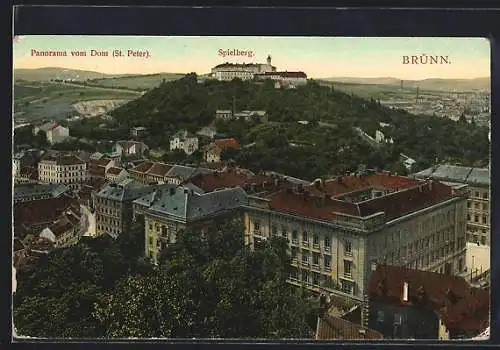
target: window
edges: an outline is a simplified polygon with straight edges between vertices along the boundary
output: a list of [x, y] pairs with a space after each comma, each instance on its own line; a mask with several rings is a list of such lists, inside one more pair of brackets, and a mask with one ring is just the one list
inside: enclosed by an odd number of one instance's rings
[[483, 224], [487, 224], [487, 218], [484, 214], [482, 217], [482, 222]]
[[308, 263], [309, 259], [309, 255], [307, 251], [302, 251], [302, 262], [307, 263]]
[[476, 191], [475, 193], [475, 197], [479, 198], [480, 196], [480, 195], [479, 191]]
[[474, 217], [474, 222], [479, 222], [479, 217], [480, 216], [476, 215]]
[[331, 267], [331, 257], [329, 256], [324, 256], [324, 264], [325, 270], [330, 271]]
[[325, 237], [324, 240], [324, 246], [325, 250], [328, 250], [326, 251], [330, 250], [331, 246], [330, 238], [329, 237]]
[[377, 313], [377, 319], [376, 317], [377, 323], [383, 323], [385, 318], [384, 312], [382, 310], [378, 310]]
[[313, 245], [315, 246], [319, 245], [319, 236], [316, 234], [314, 234], [313, 237]]
[[401, 314], [395, 314], [394, 319], [394, 325], [402, 325], [403, 321], [403, 315]]
[[352, 275], [352, 262], [347, 260], [344, 260], [344, 275], [348, 277], [351, 277]]
[[467, 203], [467, 208], [470, 208], [471, 207], [471, 203], [469, 200]]
[[483, 236], [481, 238], [481, 243], [482, 245], [486, 245], [486, 238], [487, 237]]
[[298, 255], [298, 248], [296, 247], [292, 247], [291, 252], [292, 259], [297, 259]]
[[488, 209], [488, 204], [487, 203], [483, 203], [482, 207], [483, 209], [483, 211], [487, 211]]
[[260, 221], [256, 220], [254, 222], [254, 230], [255, 232], [259, 232], [260, 230]]
[[483, 192], [483, 199], [488, 199], [489, 194], [487, 193], [489, 192]]
[[319, 254], [317, 253], [313, 253], [312, 257], [313, 255], [313, 265], [319, 265]]
[[474, 203], [474, 208], [477, 209], [479, 209], [479, 203], [477, 202]]
[[272, 226], [272, 234], [273, 236], [277, 236], [278, 235], [278, 231], [276, 226]]
[[288, 234], [287, 236], [287, 231], [286, 227], [283, 227], [281, 228], [282, 232], [282, 236], [286, 238], [287, 238]]
[[352, 243], [350, 241], [346, 240], [345, 242], [344, 249], [345, 255], [349, 255], [348, 256], [352, 255]]
[[319, 273], [314, 272], [313, 275], [313, 279], [312, 283], [315, 285], [319, 285], [320, 277]]
[[308, 272], [305, 270], [303, 270], [302, 273], [302, 281], [307, 283], [308, 281], [309, 283]]
[[298, 240], [298, 232], [295, 230], [293, 230], [292, 235], [292, 240], [293, 242], [297, 242]]
[[304, 231], [302, 235], [303, 244], [304, 243], [306, 243], [307, 245], [308, 241], [308, 232]]
[[342, 292], [346, 293], [347, 294], [352, 294], [353, 292], [353, 284], [349, 282], [345, 281], [343, 281], [342, 284]]

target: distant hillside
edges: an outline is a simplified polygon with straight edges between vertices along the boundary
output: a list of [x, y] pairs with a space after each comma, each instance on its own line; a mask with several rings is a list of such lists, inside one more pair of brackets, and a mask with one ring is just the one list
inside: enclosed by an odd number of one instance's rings
[[116, 87], [132, 89], [143, 90], [147, 90], [158, 86], [163, 80], [168, 81], [176, 80], [181, 78], [186, 74], [182, 73], [156, 73], [158, 74], [137, 75], [133, 75], [117, 77], [108, 77], [102, 78], [90, 79], [89, 83], [101, 86], [112, 87]]
[[18, 80], [20, 79], [30, 81], [48, 81], [52, 79], [67, 79], [82, 80], [104, 78], [118, 77], [124, 75], [114, 75], [108, 74], [92, 71], [81, 70], [75, 69], [70, 69], [55, 67], [44, 67], [46, 68], [26, 69], [14, 69], [14, 80]]
[[[420, 80], [403, 80], [404, 87], [420, 87], [421, 89], [436, 90], [472, 90], [476, 89], [490, 91], [490, 77], [480, 77], [482, 78], [464, 79], [443, 79], [435, 78]], [[364, 78], [347, 77], [336, 77], [323, 79], [320, 80], [331, 82], [336, 82], [348, 84], [373, 85], [401, 85], [401, 79], [390, 77]]]

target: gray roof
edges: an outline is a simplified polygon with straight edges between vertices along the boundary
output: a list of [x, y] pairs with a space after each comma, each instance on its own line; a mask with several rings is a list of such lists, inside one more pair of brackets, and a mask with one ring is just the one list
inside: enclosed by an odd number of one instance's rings
[[14, 201], [39, 195], [50, 195], [53, 197], [57, 197], [69, 190], [69, 188], [63, 184], [31, 184], [16, 184], [14, 187]]
[[437, 180], [467, 183], [472, 185], [476, 184], [486, 186], [490, 186], [490, 171], [486, 168], [478, 168], [450, 165], [440, 165], [436, 167], [426, 169], [413, 175], [418, 178], [427, 178], [429, 177]]
[[467, 180], [469, 184], [473, 184], [477, 183], [483, 185], [487, 185], [489, 186], [491, 181], [490, 170], [486, 168], [473, 168], [469, 175]]
[[211, 169], [201, 168], [197, 168], [180, 165], [175, 165], [167, 172], [166, 176], [168, 177], [172, 177], [179, 178], [183, 180], [186, 180], [198, 174], [204, 174], [211, 173], [214, 171]]
[[97, 152], [93, 153], [90, 157], [90, 159], [98, 160], [104, 157], [104, 154], [103, 154], [99, 152]]
[[154, 192], [144, 196], [134, 201], [135, 204], [142, 206], [145, 211], [153, 214], [160, 215], [168, 219], [184, 222], [190, 222], [209, 217], [220, 215], [236, 209], [248, 202], [246, 192], [240, 188], [225, 189], [207, 193], [197, 193], [190, 188], [185, 186], [181, 186], [163, 185]]
[[153, 192], [156, 186], [148, 186], [137, 182], [132, 179], [126, 179], [118, 183], [109, 183], [104, 186], [97, 194], [97, 196], [103, 198], [118, 201], [129, 201], [134, 200], [147, 194]]

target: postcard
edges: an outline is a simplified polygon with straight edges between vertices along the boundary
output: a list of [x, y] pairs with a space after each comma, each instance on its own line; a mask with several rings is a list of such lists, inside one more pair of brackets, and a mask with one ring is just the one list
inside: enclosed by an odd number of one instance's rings
[[30, 36], [13, 37], [13, 278], [13, 329], [17, 339], [222, 339], [367, 340], [435, 340], [488, 339], [490, 322], [490, 41], [479, 38], [304, 37]]

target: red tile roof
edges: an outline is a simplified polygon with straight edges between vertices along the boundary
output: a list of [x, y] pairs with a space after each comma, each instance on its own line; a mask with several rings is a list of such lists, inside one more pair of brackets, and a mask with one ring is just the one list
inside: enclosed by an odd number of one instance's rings
[[115, 175], [119, 175], [124, 169], [119, 167], [111, 167], [107, 170], [106, 174]]
[[165, 176], [172, 167], [172, 166], [169, 165], [164, 163], [154, 163], [150, 169], [147, 172], [148, 175], [159, 176]]
[[355, 176], [341, 176], [335, 179], [325, 181], [321, 184], [320, 182], [309, 186], [312, 194], [326, 194], [332, 196], [337, 196], [352, 192], [370, 188], [385, 190], [395, 190], [413, 187], [422, 182], [422, 181], [410, 178], [381, 173], [376, 173], [378, 174]]
[[[452, 188], [444, 184], [437, 182], [422, 183], [387, 195], [370, 199], [357, 203], [353, 203], [336, 198], [335, 194], [339, 194], [338, 183], [326, 182], [324, 189], [318, 189], [313, 185], [303, 187], [302, 193], [282, 191], [270, 197], [270, 208], [298, 215], [327, 220], [332, 219], [332, 213], [336, 212], [361, 217], [365, 217], [380, 212], [385, 213], [385, 219], [390, 220], [435, 204], [447, 199], [453, 196]], [[346, 184], [347, 192], [351, 192], [355, 189], [370, 188], [365, 186], [368, 182], [359, 179], [343, 178]], [[410, 185], [410, 181], [406, 182], [404, 178], [400, 181], [379, 184], [379, 189], [383, 185], [399, 189]], [[334, 195], [329, 198], [325, 192]]]
[[56, 239], [63, 234], [73, 229], [74, 227], [74, 223], [67, 216], [63, 216], [48, 227], [53, 234], [55, 235]]
[[112, 160], [108, 158], [102, 158], [100, 159], [91, 159], [89, 162], [89, 166], [93, 165], [94, 166], [99, 166], [104, 167], [108, 165]]
[[146, 161], [139, 164], [135, 167], [131, 169], [129, 171], [141, 173], [145, 173], [152, 167], [154, 163], [149, 161]]
[[16, 203], [14, 206], [14, 224], [17, 228], [22, 225], [33, 225], [51, 222], [55, 220], [73, 204], [78, 205], [77, 200], [64, 195], [56, 198], [41, 199], [32, 201]]
[[340, 318], [329, 315], [324, 315], [318, 318], [316, 333], [316, 340], [359, 340], [363, 339], [372, 340], [376, 340], [383, 339], [383, 335], [375, 330], [369, 329]]
[[273, 179], [269, 177], [261, 175], [257, 175], [249, 176], [241, 172], [231, 169], [232, 170], [220, 171], [216, 171], [212, 173], [202, 174], [198, 174], [189, 180], [189, 181], [206, 192], [213, 191], [217, 189], [224, 188], [245, 187], [245, 185], [262, 185], [264, 182], [273, 183]]
[[404, 281], [408, 283], [408, 299], [413, 305], [436, 311], [448, 329], [457, 332], [465, 332], [472, 331], [479, 332], [485, 329], [489, 324], [490, 304], [490, 291], [471, 288], [467, 282], [462, 277], [445, 275], [432, 272], [409, 269], [398, 266], [381, 265], [372, 273], [369, 284], [368, 292], [371, 299], [399, 305], [408, 305], [402, 299]]
[[221, 139], [215, 140], [215, 145], [222, 151], [230, 148], [234, 148], [238, 149], [241, 147], [237, 140], [233, 138], [228, 138], [226, 139]]
[[325, 197], [312, 196], [305, 194], [307, 193], [301, 194], [294, 193], [290, 190], [282, 190], [273, 194], [268, 197], [270, 209], [297, 215], [325, 220], [331, 220], [334, 212], [339, 212], [351, 215], [358, 215], [358, 209], [355, 203], [351, 203], [343, 202]]
[[463, 333], [468, 332], [479, 333], [490, 325], [490, 290], [472, 289], [470, 294], [466, 297], [447, 309], [441, 316], [442, 319], [448, 329], [455, 333]]
[[41, 157], [43, 158], [39, 161], [42, 163], [50, 162], [50, 163], [54, 162], [57, 165], [76, 165], [83, 164], [86, 162], [78, 157], [72, 154], [47, 153], [47, 154]]

